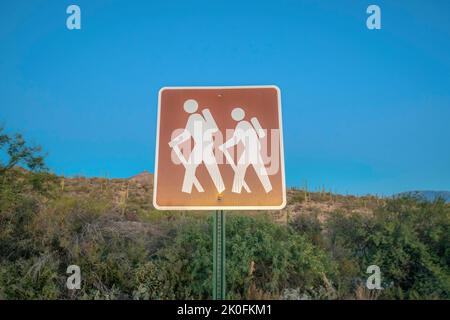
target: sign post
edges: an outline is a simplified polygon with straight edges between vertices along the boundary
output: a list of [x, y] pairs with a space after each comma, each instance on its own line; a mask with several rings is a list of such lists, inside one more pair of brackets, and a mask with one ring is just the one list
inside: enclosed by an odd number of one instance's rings
[[225, 213], [221, 210], [216, 210], [214, 215], [213, 224], [213, 300], [225, 300], [226, 291], [225, 270], [226, 266], [225, 233]]
[[223, 210], [280, 210], [286, 205], [286, 196], [280, 89], [275, 86], [240, 86], [238, 87], [170, 87], [162, 88], [159, 93], [157, 133], [153, 198], [154, 208], [161, 210], [215, 210], [213, 222], [213, 299], [225, 299], [225, 216]]

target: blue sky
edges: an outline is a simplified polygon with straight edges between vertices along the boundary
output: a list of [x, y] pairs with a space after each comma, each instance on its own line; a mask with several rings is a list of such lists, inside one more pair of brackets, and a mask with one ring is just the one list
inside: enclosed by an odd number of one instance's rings
[[[161, 86], [244, 85], [275, 84], [282, 89], [287, 185], [302, 186], [306, 180], [311, 189], [324, 186], [337, 192], [358, 194], [373, 193], [388, 195], [395, 192], [416, 189], [450, 190], [450, 1], [440, 1], [260, 1], [26, 1], [3, 1], [0, 17], [0, 121], [9, 132], [22, 132], [30, 141], [42, 145], [48, 153], [47, 163], [55, 173], [70, 175], [127, 177], [146, 169], [153, 172], [155, 144], [157, 93]], [[366, 9], [369, 4], [379, 4], [382, 14], [382, 30], [373, 31], [366, 29]], [[82, 30], [69, 31], [66, 27], [66, 7], [71, 4], [80, 5], [82, 15]]]

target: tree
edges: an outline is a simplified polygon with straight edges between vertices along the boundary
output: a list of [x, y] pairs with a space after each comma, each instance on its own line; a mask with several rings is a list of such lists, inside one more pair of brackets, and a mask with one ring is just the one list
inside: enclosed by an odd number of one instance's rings
[[47, 169], [44, 163], [44, 156], [42, 153], [42, 148], [39, 146], [29, 146], [25, 141], [21, 134], [7, 135], [9, 134], [4, 133], [4, 128], [0, 126], [0, 149], [4, 157], [0, 157], [0, 176], [2, 176], [15, 167], [21, 165], [34, 172], [41, 172]]

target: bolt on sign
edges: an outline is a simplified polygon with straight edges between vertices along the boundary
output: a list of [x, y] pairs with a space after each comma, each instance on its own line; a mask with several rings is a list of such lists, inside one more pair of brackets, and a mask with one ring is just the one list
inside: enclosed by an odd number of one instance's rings
[[160, 90], [159, 96], [153, 203], [155, 208], [163, 210], [231, 210], [282, 209], [286, 203], [286, 196], [280, 90], [275, 86], [245, 86], [243, 87], [165, 87]]

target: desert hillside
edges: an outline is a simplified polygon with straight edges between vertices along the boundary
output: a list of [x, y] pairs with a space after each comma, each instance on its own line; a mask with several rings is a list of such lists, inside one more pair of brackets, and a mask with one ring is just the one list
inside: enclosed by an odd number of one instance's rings
[[[76, 177], [60, 177], [61, 191], [66, 194], [73, 196], [91, 196], [110, 200], [115, 209], [131, 217], [141, 212], [154, 209], [152, 205], [153, 187], [153, 174], [145, 171], [129, 178], [117, 179]], [[300, 189], [296, 188], [289, 188], [287, 191], [287, 204], [286, 209], [269, 212], [274, 220], [280, 223], [285, 223], [299, 215], [304, 214], [317, 214], [320, 219], [326, 219], [327, 215], [337, 211], [348, 213], [358, 213], [369, 214], [384, 201], [382, 198], [374, 196], [363, 196], [359, 197], [351, 195], [346, 195], [334, 194], [324, 189], [319, 191], [310, 191], [305, 188]], [[246, 211], [245, 213], [249, 215], [254, 215], [258, 213], [257, 211]]]
[[[152, 206], [152, 174], [144, 172], [127, 179], [116, 179], [55, 176], [45, 171], [29, 171], [6, 166], [0, 173], [0, 299], [210, 299], [212, 270], [212, 213], [207, 211], [157, 211]], [[450, 297], [450, 205], [442, 201], [424, 202], [411, 198], [382, 199], [374, 196], [359, 197], [333, 194], [324, 190], [288, 189], [288, 206], [280, 211], [227, 212], [226, 229], [226, 286], [228, 299], [441, 299]], [[71, 265], [79, 266], [82, 276], [81, 289], [66, 290], [66, 268]], [[373, 264], [381, 268], [381, 290], [369, 289], [366, 284], [368, 277], [367, 268]]]

